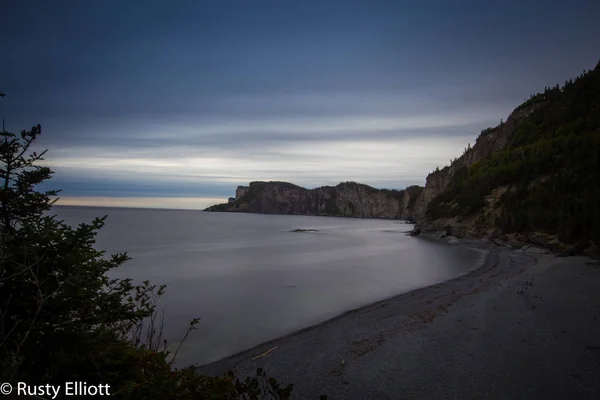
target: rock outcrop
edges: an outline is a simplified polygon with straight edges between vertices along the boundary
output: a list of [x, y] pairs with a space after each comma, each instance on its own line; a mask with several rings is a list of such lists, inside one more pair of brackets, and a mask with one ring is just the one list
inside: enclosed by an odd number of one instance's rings
[[252, 213], [308, 215], [372, 218], [407, 219], [413, 219], [413, 209], [422, 188], [417, 186], [412, 186], [404, 190], [398, 190], [376, 189], [367, 185], [351, 182], [341, 183], [334, 187], [326, 186], [313, 189], [308, 189], [286, 182], [265, 182], [259, 181], [250, 183], [248, 187], [242, 186], [237, 187], [235, 200], [231, 203], [220, 204], [205, 209], [209, 211], [244, 212]]
[[518, 247], [531, 245], [546, 248], [563, 255], [582, 254], [597, 255], [600, 242], [600, 161], [600, 120], [598, 112], [600, 101], [600, 62], [595, 69], [584, 73], [576, 79], [567, 81], [561, 86], [546, 87], [543, 93], [538, 93], [517, 107], [504, 124], [483, 130], [472, 147], [466, 149], [462, 156], [452, 161], [450, 165], [427, 176], [425, 187], [417, 199], [413, 209], [421, 232], [448, 232], [457, 237], [471, 236], [483, 238], [497, 244]]
[[248, 192], [249, 188], [248, 186], [239, 186], [236, 188], [235, 199], [236, 200], [237, 200], [244, 196], [247, 192]]
[[533, 112], [539, 105], [533, 105], [525, 108], [515, 110], [508, 118], [506, 122], [502, 123], [494, 128], [489, 128], [483, 131], [476, 140], [475, 145], [467, 149], [463, 155], [453, 161], [450, 165], [429, 174], [426, 178], [426, 184], [416, 201], [413, 211], [417, 220], [420, 222], [424, 230], [431, 230], [440, 229], [447, 223], [443, 221], [426, 221], [426, 214], [427, 207], [433, 198], [445, 191], [455, 174], [463, 167], [469, 167], [475, 163], [489, 156], [493, 153], [503, 150], [508, 144], [515, 131], [518, 123]]

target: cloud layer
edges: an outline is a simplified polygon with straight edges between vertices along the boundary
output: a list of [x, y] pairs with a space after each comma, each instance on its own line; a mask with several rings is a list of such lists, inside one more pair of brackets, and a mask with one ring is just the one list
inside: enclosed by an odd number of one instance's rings
[[[171, 195], [224, 196], [232, 194], [235, 186], [255, 180], [283, 180], [309, 187], [354, 180], [380, 187], [401, 188], [411, 184], [423, 184], [426, 174], [461, 153], [469, 140], [473, 140], [477, 127], [483, 126], [493, 118], [491, 112], [477, 112], [472, 115], [456, 113], [423, 115], [403, 115], [399, 112], [396, 116], [367, 115], [296, 117], [237, 119], [216, 119], [157, 123], [107, 131], [105, 135], [86, 137], [64, 135], [64, 141], [59, 148], [52, 150], [46, 163], [57, 172], [58, 181], [68, 185], [66, 193], [73, 193], [77, 187], [89, 193], [93, 187], [104, 187], [100, 194], [111, 195], [136, 192], [142, 195]], [[127, 134], [135, 128], [136, 135]], [[84, 176], [88, 183], [80, 182]]]
[[176, 7], [150, 0], [144, 6], [118, 1], [53, 3], [35, 0], [9, 3], [3, 10], [5, 23], [0, 26], [3, 61], [0, 65], [0, 89], [9, 95], [0, 101], [0, 116], [6, 117], [7, 128], [13, 132], [40, 123], [45, 131], [38, 148], [50, 148], [46, 162], [57, 172], [53, 181], [44, 186], [64, 188], [62, 204], [159, 205], [162, 197], [166, 207], [187, 207], [200, 199], [227, 199], [237, 186], [253, 180], [286, 180], [311, 188], [353, 179], [378, 187], [401, 188], [413, 184], [423, 184], [427, 173], [460, 154], [482, 129], [496, 124], [530, 94], [577, 75], [597, 62], [600, 4], [579, 0], [542, 6], [509, 0], [497, 6], [474, 1], [409, 3], [401, 1], [337, 2], [265, 2], [258, 5], [244, 1], [213, 2], [181, 1]]

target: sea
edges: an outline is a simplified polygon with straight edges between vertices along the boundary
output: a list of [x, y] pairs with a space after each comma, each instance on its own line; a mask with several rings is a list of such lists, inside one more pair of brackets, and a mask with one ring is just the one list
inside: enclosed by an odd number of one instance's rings
[[[127, 252], [132, 259], [108, 274], [112, 277], [131, 278], [136, 282], [148, 280], [153, 284], [166, 285], [166, 291], [159, 303], [165, 319], [163, 335], [172, 350], [178, 346], [191, 319], [200, 317], [200, 322], [180, 348], [175, 365], [206, 364], [250, 348], [265, 342], [323, 322], [351, 310], [413, 290], [441, 282], [469, 272], [483, 263], [485, 255], [480, 251], [460, 245], [444, 244], [405, 234], [413, 226], [397, 220], [206, 212], [189, 210], [147, 209], [56, 206], [52, 211], [61, 220], [73, 226], [107, 215], [106, 224], [97, 234], [96, 248], [111, 253]], [[317, 231], [293, 232], [298, 229], [313, 229]]]

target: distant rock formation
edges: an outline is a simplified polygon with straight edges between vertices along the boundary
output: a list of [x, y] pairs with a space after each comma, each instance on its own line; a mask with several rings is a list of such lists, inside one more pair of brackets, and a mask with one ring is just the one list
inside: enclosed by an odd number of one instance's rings
[[341, 183], [334, 187], [326, 186], [313, 189], [308, 189], [286, 182], [252, 182], [247, 186], [238, 186], [235, 199], [232, 203], [219, 204], [208, 208], [205, 211], [238, 212], [273, 214], [286, 214], [374, 218], [405, 219], [414, 219], [413, 209], [422, 188], [418, 186], [412, 186], [404, 190], [376, 189], [367, 185], [351, 182]]
[[247, 192], [248, 192], [249, 188], [248, 186], [238, 186], [236, 190], [235, 196], [235, 200], [237, 200], [244, 196]]

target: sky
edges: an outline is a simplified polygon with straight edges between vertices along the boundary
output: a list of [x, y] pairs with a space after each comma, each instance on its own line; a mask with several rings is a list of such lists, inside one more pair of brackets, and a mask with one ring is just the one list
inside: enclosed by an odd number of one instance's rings
[[63, 189], [58, 204], [201, 209], [234, 195], [236, 187], [255, 180], [285, 180], [309, 188], [352, 180], [380, 188], [402, 188], [414, 184], [424, 185], [426, 174], [461, 154], [483, 128], [496, 125], [528, 96], [593, 68], [600, 57], [600, 2], [579, 0], [546, 2], [506, 0], [501, 2], [467, 1], [327, 1], [257, 0], [131, 1], [95, 0], [57, 1], [0, 0], [0, 90], [8, 95], [0, 101], [0, 117], [5, 118], [7, 131], [17, 132], [41, 123], [43, 131], [36, 148], [49, 149], [44, 163], [56, 173], [41, 189]]

